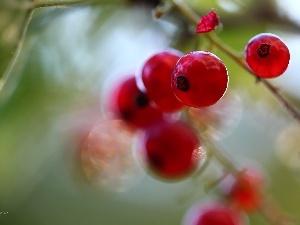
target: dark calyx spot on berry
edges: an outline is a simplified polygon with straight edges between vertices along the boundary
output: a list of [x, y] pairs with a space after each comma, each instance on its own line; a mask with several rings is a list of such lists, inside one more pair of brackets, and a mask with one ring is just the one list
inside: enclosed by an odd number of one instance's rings
[[161, 159], [160, 155], [156, 154], [150, 154], [148, 157], [148, 159], [151, 165], [155, 167], [156, 169], [160, 169], [164, 166], [164, 162], [162, 158]]
[[263, 58], [268, 56], [270, 52], [270, 49], [271, 45], [266, 43], [262, 43], [264, 44], [261, 44], [259, 48], [257, 49], [257, 53], [259, 57]]
[[189, 88], [189, 83], [186, 77], [184, 76], [177, 76], [176, 81], [176, 85], [177, 89], [178, 89], [184, 92], [188, 91], [190, 87]]
[[136, 107], [142, 108], [148, 105], [149, 101], [148, 97], [144, 93], [140, 92], [136, 97], [135, 100], [135, 104], [138, 106]]
[[126, 121], [130, 121], [132, 119], [132, 115], [131, 111], [127, 110], [123, 110], [121, 113], [122, 119]]

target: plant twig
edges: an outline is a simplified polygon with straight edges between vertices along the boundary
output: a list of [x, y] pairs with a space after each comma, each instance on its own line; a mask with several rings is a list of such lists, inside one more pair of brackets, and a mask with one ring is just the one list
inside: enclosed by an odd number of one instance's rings
[[[208, 40], [231, 58], [239, 65], [244, 69], [250, 73], [256, 80], [261, 82], [272, 94], [286, 111], [299, 123], [300, 123], [300, 112], [290, 103], [283, 97], [275, 86], [274, 86], [268, 81], [264, 79], [258, 77], [250, 71], [245, 62], [243, 58], [229, 46], [222, 42], [216, 35], [212, 33], [209, 33], [205, 35], [206, 36]], [[196, 25], [198, 24], [200, 18], [199, 17], [183, 0], [173, 0], [173, 2], [176, 8], [191, 22]]]
[[239, 170], [235, 164], [222, 152], [210, 141], [209, 143], [206, 143], [208, 146], [210, 152], [215, 159], [225, 168], [232, 174], [234, 175], [238, 175], [240, 174], [242, 170]]
[[52, 7], [64, 7], [76, 5], [81, 4], [87, 4], [92, 1], [86, 0], [75, 0], [71, 1], [35, 1], [31, 7], [35, 9], [39, 8]]
[[20, 53], [22, 49], [23, 45], [25, 39], [29, 24], [31, 20], [33, 13], [34, 10], [32, 9], [28, 10], [27, 10], [26, 14], [25, 19], [22, 26], [22, 30], [20, 33], [20, 35], [18, 43], [11, 59], [8, 66], [0, 80], [0, 92], [2, 91], [3, 87], [7, 81], [15, 64]]
[[44, 8], [49, 7], [69, 7], [79, 5], [85, 5], [104, 4], [114, 4], [114, 5], [122, 3], [122, 1], [113, 2], [110, 0], [72, 0], [66, 1], [68, 0], [60, 1], [58, 0], [46, 1], [37, 0], [33, 2], [30, 7], [32, 9]]
[[[264, 200], [263, 204], [260, 208], [259, 213], [272, 224], [281, 225], [295, 225], [297, 221], [295, 220], [297, 219], [289, 218], [281, 212], [282, 211], [274, 201], [271, 197], [266, 197]], [[298, 223], [296, 224], [299, 224], [299, 220]]]
[[[95, 2], [95, 0], [75, 0], [73, 1], [42, 1], [34, 1], [31, 3], [24, 6], [27, 10], [25, 18], [23, 23], [21, 26], [20, 37], [18, 38], [18, 42], [16, 46], [16, 48], [13, 52], [13, 55], [6, 69], [0, 79], [0, 94], [2, 90], [10, 75], [13, 68], [22, 49], [23, 45], [26, 35], [32, 16], [35, 9], [46, 7], [58, 7], [71, 6], [81, 4], [85, 4]], [[14, 2], [11, 3], [15, 7], [19, 6], [15, 4], [14, 3]], [[23, 9], [22, 7], [19, 8]]]
[[279, 93], [278, 89], [265, 79], [260, 78], [258, 77], [249, 70], [243, 59], [238, 56], [238, 54], [234, 53], [229, 47], [219, 40], [216, 36], [212, 34], [208, 34], [207, 36], [211, 42], [228, 55], [237, 63], [243, 68], [256, 78], [256, 80], [262, 83], [272, 94], [290, 115], [299, 123], [300, 123], [300, 114], [298, 110], [291, 104]]
[[[300, 124], [300, 115], [298, 111], [283, 97], [273, 85], [266, 80], [262, 79], [258, 77], [249, 70], [243, 58], [240, 57], [238, 53], [234, 52], [229, 46], [224, 43], [213, 34], [210, 33], [205, 35], [209, 41], [234, 60], [238, 64], [252, 75], [266, 87], [274, 96], [292, 117]], [[262, 216], [271, 224], [276, 225], [295, 225], [296, 223], [286, 216], [282, 212], [277, 206], [270, 198], [266, 198], [263, 205], [259, 211]], [[227, 157], [216, 147], [212, 143], [208, 143], [212, 156], [216, 158], [229, 172], [236, 176], [241, 172], [231, 160]], [[198, 16], [183, 0], [173, 0], [175, 7], [189, 20], [194, 24], [197, 25], [200, 18]]]
[[214, 180], [211, 182], [204, 185], [204, 190], [206, 193], [213, 189], [215, 187], [219, 185], [229, 174], [229, 172], [228, 171], [224, 171], [224, 172], [218, 179]]
[[[284, 214], [271, 197], [266, 196], [263, 201], [263, 204], [258, 211], [265, 219], [265, 220], [269, 222], [269, 224], [276, 225], [294, 225], [299, 224], [294, 220], [292, 219], [288, 216]], [[227, 171], [231, 173], [232, 175], [237, 176], [241, 173], [243, 172], [243, 170], [239, 170], [233, 162], [223, 153], [211, 142], [207, 144], [210, 146], [210, 151], [213, 157], [215, 157], [224, 168], [228, 169]], [[228, 175], [225, 172], [224, 176]], [[220, 179], [221, 180], [223, 179], [223, 175]], [[220, 181], [218, 180], [217, 179], [216, 183]]]

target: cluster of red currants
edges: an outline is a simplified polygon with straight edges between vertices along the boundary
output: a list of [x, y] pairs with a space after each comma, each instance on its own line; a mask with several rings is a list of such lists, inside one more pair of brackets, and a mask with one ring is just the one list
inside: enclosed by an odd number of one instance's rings
[[122, 119], [134, 128], [139, 128], [143, 130], [141, 145], [142, 157], [145, 161], [147, 166], [151, 172], [161, 178], [176, 180], [181, 178], [195, 170], [202, 155], [199, 154], [200, 142], [195, 130], [187, 123], [182, 119], [174, 119], [179, 113], [184, 107], [205, 107], [215, 104], [224, 94], [227, 88], [228, 80], [227, 70], [224, 64], [218, 57], [211, 53], [202, 51], [196, 51], [185, 54], [172, 49], [159, 52], [148, 58], [137, 75], [131, 75], [119, 83], [112, 91], [109, 98], [109, 107], [117, 118]]
[[[185, 55], [177, 50], [170, 49], [154, 54], [146, 60], [137, 74], [132, 74], [126, 77], [117, 84], [112, 89], [107, 100], [109, 110], [113, 112], [114, 118], [120, 119], [126, 122], [131, 130], [135, 131], [139, 130], [142, 135], [139, 135], [139, 144], [136, 150], [146, 169], [152, 175], [161, 179], [175, 181], [185, 178], [197, 169], [204, 155], [200, 154], [201, 142], [195, 126], [184, 116], [185, 108], [191, 107], [196, 108], [207, 107], [213, 105], [221, 99], [228, 87], [228, 75], [226, 66], [217, 56], [209, 52], [201, 51], [193, 51]], [[187, 225], [238, 225], [245, 224], [238, 213], [241, 209], [247, 211], [260, 208], [260, 204], [262, 185], [261, 179], [245, 170], [231, 183], [231, 187], [225, 195], [230, 197], [231, 207], [222, 203], [216, 203], [200, 209], [186, 220]], [[254, 74], [261, 78], [273, 78], [282, 74], [287, 68], [290, 57], [288, 49], [280, 38], [272, 34], [265, 33], [256, 36], [251, 39], [245, 49], [245, 59], [248, 67]]]

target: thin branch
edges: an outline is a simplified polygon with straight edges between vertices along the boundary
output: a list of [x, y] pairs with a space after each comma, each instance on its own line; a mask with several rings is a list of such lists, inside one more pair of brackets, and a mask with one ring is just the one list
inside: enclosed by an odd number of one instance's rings
[[281, 104], [292, 117], [299, 123], [300, 123], [300, 118], [299, 111], [291, 104], [279, 93], [278, 88], [274, 87], [271, 83], [264, 79], [260, 79], [259, 81], [260, 81], [271, 91], [274, 96]]
[[122, 1], [101, 0], [83, 0], [57, 1], [56, 0], [50, 1], [45, 1], [35, 0], [30, 7], [32, 9], [44, 8], [49, 7], [69, 7], [79, 5], [88, 5], [105, 4], [114, 4], [114, 5], [122, 3]]
[[[265, 218], [265, 220], [269, 222], [269, 224], [276, 225], [294, 225], [299, 224], [294, 220], [292, 219], [288, 216], [284, 214], [271, 197], [267, 196], [266, 195], [263, 201], [263, 205], [259, 208], [258, 212]], [[229, 170], [226, 170], [235, 176], [237, 176], [245, 170], [239, 170], [233, 161], [226, 156], [220, 149], [211, 142], [210, 142], [208, 143], [207, 143], [211, 153], [219, 162], [225, 168]], [[224, 178], [227, 174], [225, 173], [221, 178], [220, 176], [220, 180], [216, 180], [216, 184]], [[214, 183], [211, 184], [214, 185]]]
[[[299, 123], [300, 123], [300, 112], [280, 94], [277, 88], [274, 86], [268, 81], [264, 79], [260, 78], [251, 72], [248, 68], [243, 58], [229, 46], [224, 43], [215, 35], [211, 33], [205, 35], [211, 43], [218, 47], [219, 49], [225, 53], [244, 69], [250, 73], [256, 80], [261, 82], [272, 94], [286, 111]], [[196, 25], [198, 24], [200, 18], [199, 17], [183, 0], [173, 0], [173, 2], [177, 9], [191, 22]]]
[[66, 7], [81, 4], [87, 4], [92, 1], [84, 0], [75, 0], [73, 1], [35, 1], [31, 7], [35, 9], [39, 8], [52, 7]]
[[285, 215], [283, 213], [279, 206], [277, 205], [271, 197], [265, 197], [263, 204], [260, 208], [259, 213], [267, 220], [272, 224], [281, 225], [292, 225], [299, 224], [299, 222], [297, 219], [293, 218], [289, 218]]
[[229, 172], [228, 171], [224, 171], [224, 173], [217, 179], [211, 182], [204, 185], [204, 192], [207, 193], [217, 186], [223, 181], [226, 179], [229, 174]]
[[15, 0], [10, 0], [8, 3], [7, 1], [7, 5], [14, 9], [29, 10], [41, 8], [52, 7], [69, 7], [77, 5], [82, 5], [84, 4], [89, 5], [107, 3], [112, 3], [111, 0], [75, 0], [63, 1], [55, 0], [51, 1], [33, 0], [30, 2], [28, 2], [21, 4]]
[[23, 24], [21, 25], [21, 29], [20, 36], [18, 39], [18, 44], [17, 42], [16, 48], [13, 52], [13, 55], [6, 69], [0, 79], [0, 92], [1, 92], [10, 75], [13, 68], [22, 49], [23, 45], [25, 39], [29, 24], [31, 20], [33, 13], [34, 10], [39, 8], [50, 7], [64, 7], [82, 4], [92, 4], [93, 2], [97, 2], [97, 0], [76, 0], [72, 1], [40, 1], [33, 1], [32, 3], [24, 5], [21, 7], [13, 2], [11, 2], [11, 6], [17, 8], [23, 9], [27, 9], [26, 15]]
[[299, 123], [300, 123], [300, 114], [298, 110], [291, 104], [279, 93], [278, 89], [265, 79], [260, 78], [254, 74], [250, 71], [249, 70], [246, 64], [242, 58], [237, 54], [233, 52], [230, 48], [219, 40], [215, 35], [209, 34], [207, 36], [211, 42], [228, 55], [237, 63], [243, 68], [256, 78], [256, 80], [262, 83], [273, 95], [280, 103], [291, 116]]
[[[242, 58], [233, 50], [214, 35], [212, 34], [207, 34], [206, 37], [216, 46], [230, 57], [243, 68], [249, 72], [268, 89], [287, 111], [288, 113], [296, 119], [296, 121], [300, 123], [300, 115], [298, 111], [286, 100], [283, 97], [273, 85], [267, 81], [258, 77], [249, 70], [243, 58]], [[295, 225], [296, 223], [290, 219], [290, 218], [283, 214], [281, 210], [277, 207], [275, 202], [271, 198], [266, 198], [263, 205], [259, 211], [264, 218], [271, 224], [275, 225]], [[231, 160], [212, 143], [206, 143], [209, 145], [211, 154], [218, 160], [220, 164], [224, 166], [231, 173], [236, 176], [241, 172]], [[173, 0], [175, 7], [189, 20], [193, 23], [197, 25], [199, 20], [198, 15], [182, 0]]]
[[31, 9], [27, 11], [24, 22], [23, 22], [22, 26], [21, 26], [23, 30], [20, 33], [20, 35], [19, 40], [13, 55], [10, 61], [8, 66], [0, 80], [0, 92], [2, 91], [3, 87], [7, 81], [15, 64], [20, 53], [22, 49], [23, 45], [25, 39], [29, 24], [31, 20], [33, 13], [33, 11], [35, 10]]
[[233, 163], [231, 159], [230, 159], [211, 142], [207, 143], [210, 152], [221, 165], [228, 170], [231, 174], [235, 175], [239, 175], [242, 171], [243, 170], [239, 170], [235, 164]]

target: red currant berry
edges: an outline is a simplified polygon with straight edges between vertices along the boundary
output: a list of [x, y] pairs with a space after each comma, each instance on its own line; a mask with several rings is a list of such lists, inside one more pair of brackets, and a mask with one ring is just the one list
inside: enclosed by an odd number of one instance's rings
[[226, 91], [228, 83], [228, 77], [227, 70], [224, 64], [218, 57], [211, 53], [202, 51], [195, 51], [187, 54], [179, 59], [174, 69], [172, 79], [172, 86], [175, 96], [186, 105], [197, 108], [209, 106], [214, 104], [223, 96]]
[[249, 41], [245, 49], [245, 56], [246, 62], [248, 67], [253, 73], [262, 78], [274, 78], [279, 76], [284, 73], [287, 68], [289, 64], [290, 56], [289, 50], [285, 43], [284, 43], [282, 39], [275, 35], [270, 33], [263, 33], [255, 36]]
[[112, 111], [117, 117], [122, 119], [132, 125], [138, 128], [144, 128], [153, 123], [157, 121], [162, 120], [164, 114], [160, 110], [151, 106], [148, 96], [143, 92], [139, 90], [136, 83], [136, 79], [134, 74], [121, 82], [120, 82], [111, 94], [110, 99], [110, 107]]
[[172, 72], [176, 63], [183, 54], [174, 50], [169, 51], [164, 51], [153, 55], [147, 59], [142, 68], [139, 78], [141, 78], [142, 82], [147, 94], [152, 101], [156, 104], [158, 108], [165, 112], [172, 112], [176, 111], [180, 109], [184, 106], [175, 96], [171, 87], [170, 83]]
[[215, 203], [197, 205], [191, 208], [187, 213], [184, 219], [184, 225], [240, 225], [245, 224], [242, 219], [241, 215], [236, 211], [234, 210], [224, 203], [214, 202]]
[[245, 211], [251, 211], [259, 209], [261, 205], [263, 197], [263, 192], [265, 185], [265, 180], [263, 176], [259, 171], [252, 168], [248, 168], [247, 170], [239, 174], [239, 176], [227, 183], [227, 187], [226, 188], [228, 192], [227, 195], [229, 201], [239, 208]]
[[198, 154], [200, 142], [194, 131], [185, 123], [178, 121], [175, 122], [165, 121], [164, 122], [158, 123], [148, 127], [140, 141], [139, 155], [140, 155], [149, 172], [163, 179], [172, 180], [179, 180], [196, 169], [199, 161], [200, 154]]

